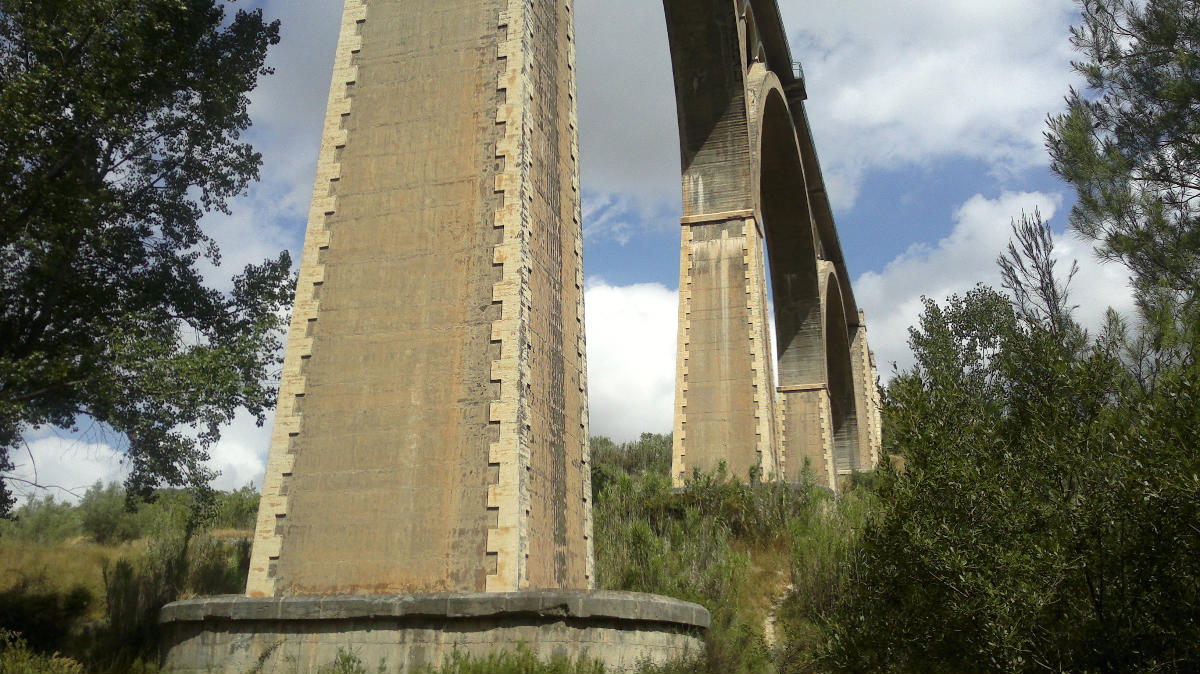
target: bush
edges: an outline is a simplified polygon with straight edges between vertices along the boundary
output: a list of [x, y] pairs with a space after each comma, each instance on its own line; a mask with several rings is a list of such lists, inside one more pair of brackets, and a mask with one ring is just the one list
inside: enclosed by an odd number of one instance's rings
[[24, 640], [17, 633], [0, 628], [0, 674], [84, 674], [84, 667], [74, 660], [60, 656], [56, 653], [52, 655], [45, 655], [34, 652]]
[[78, 508], [83, 532], [98, 543], [109, 545], [140, 538], [143, 534], [143, 522], [137, 511], [132, 508], [127, 499], [125, 489], [115, 482], [104, 486], [101, 482], [97, 482], [85, 492]]
[[777, 667], [763, 629], [768, 613], [786, 592], [790, 550], [811, 533], [811, 522], [821, 520], [827, 497], [817, 496], [809, 478], [796, 485], [737, 480], [728, 475], [723, 465], [715, 474], [696, 473], [681, 491], [673, 488], [669, 476], [670, 436], [644, 434], [639, 442], [618, 446], [600, 437], [593, 441], [593, 481], [596, 550], [597, 587], [660, 594], [703, 604], [712, 614], [712, 626], [707, 635], [707, 650], [702, 660], [674, 663], [654, 671], [766, 672]]
[[1197, 475], [1196, 429], [1200, 427], [1200, 372], [1184, 370], [1164, 375], [1153, 388], [1144, 388], [1128, 375], [1114, 352], [1120, 341], [1107, 332], [1094, 341], [1017, 312], [1006, 297], [982, 287], [940, 306], [930, 302], [912, 339], [917, 365], [890, 382], [884, 412], [907, 467], [904, 472], [878, 471], [883, 505], [869, 522], [826, 617], [828, 645], [820, 666], [833, 671], [1196, 671], [1200, 666], [1200, 485]]
[[338, 652], [333, 662], [325, 665], [320, 665], [317, 670], [317, 674], [368, 674], [362, 663], [360, 658], [354, 650], [349, 651], [339, 648]]
[[81, 524], [78, 510], [68, 503], [56, 501], [53, 496], [47, 495], [40, 499], [34, 498], [14, 512], [11, 520], [0, 520], [0, 536], [25, 543], [33, 543], [45, 545], [60, 543], [81, 534]]
[[93, 599], [91, 593], [80, 584], [64, 590], [52, 586], [44, 570], [36, 575], [24, 578], [9, 588], [0, 593], [0, 630], [19, 631], [23, 636], [23, 643], [40, 652], [51, 652], [62, 650], [70, 637], [76, 632]]
[[253, 530], [256, 524], [260, 497], [258, 490], [251, 483], [238, 490], [216, 494], [216, 510], [212, 526], [218, 529]]
[[95, 665], [110, 671], [123, 671], [141, 661], [156, 660], [161, 635], [158, 620], [160, 609], [171, 601], [198, 596], [241, 593], [244, 589], [249, 565], [250, 540], [242, 539], [231, 542], [216, 540], [206, 533], [190, 536], [186, 525], [172, 531], [168, 530], [151, 539], [144, 557], [135, 561], [123, 559], [105, 570], [107, 610], [103, 628], [97, 632], [90, 659]]

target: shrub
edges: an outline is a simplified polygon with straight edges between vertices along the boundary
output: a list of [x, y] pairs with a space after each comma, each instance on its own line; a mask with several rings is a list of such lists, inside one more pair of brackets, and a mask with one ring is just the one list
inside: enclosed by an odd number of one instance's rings
[[0, 628], [0, 674], [84, 674], [84, 667], [75, 660], [60, 656], [56, 653], [52, 655], [46, 655], [34, 652], [24, 640], [17, 633]]
[[34, 498], [14, 512], [11, 520], [0, 520], [0, 536], [25, 543], [50, 544], [58, 543], [79, 535], [81, 531], [79, 514], [76, 508], [67, 503], [56, 501], [53, 496], [47, 495], [40, 499]]
[[91, 649], [92, 665], [110, 671], [125, 671], [137, 664], [156, 660], [161, 635], [158, 622], [159, 612], [165, 604], [190, 596], [239, 593], [244, 589], [249, 563], [250, 544], [248, 540], [223, 541], [214, 539], [207, 533], [193, 534], [195, 520], [188, 507], [188, 500], [176, 494], [155, 503], [156, 515], [149, 525], [152, 532], [144, 556], [136, 560], [123, 559], [105, 570], [107, 610], [103, 628], [98, 631]]
[[317, 670], [317, 674], [367, 674], [367, 671], [363, 665], [358, 655], [353, 650], [349, 651], [339, 648], [338, 652], [333, 662], [328, 664], [319, 666]]
[[260, 495], [252, 483], [238, 490], [216, 494], [216, 510], [212, 527], [220, 529], [253, 530], [256, 524]]
[[142, 522], [136, 510], [131, 509], [127, 500], [125, 489], [116, 483], [105, 485], [98, 481], [85, 492], [78, 508], [83, 532], [98, 543], [108, 545], [136, 539], [142, 536]]
[[518, 644], [515, 650], [490, 654], [485, 657], [473, 657], [456, 650], [447, 657], [440, 668], [425, 668], [427, 674], [604, 674], [605, 668], [601, 661], [581, 656], [574, 661], [564, 656], [557, 656], [545, 661], [541, 660], [524, 644]]
[[92, 595], [84, 586], [77, 585], [64, 590], [51, 585], [44, 569], [36, 575], [26, 577], [0, 593], [0, 630], [20, 631], [23, 636], [22, 642], [39, 652], [51, 652], [61, 650], [72, 633], [76, 631], [92, 600]]
[[656, 671], [771, 671], [775, 665], [763, 631], [766, 614], [787, 581], [787, 574], [773, 574], [774, 567], [787, 567], [792, 538], [806, 533], [805, 527], [821, 506], [812, 498], [811, 479], [796, 485], [736, 480], [722, 467], [712, 474], [696, 473], [682, 490], [675, 490], [669, 477], [670, 437], [645, 434], [639, 442], [619, 447], [601, 438], [593, 444], [593, 484], [598, 587], [660, 594], [700, 603], [713, 615], [704, 660], [674, 663]]

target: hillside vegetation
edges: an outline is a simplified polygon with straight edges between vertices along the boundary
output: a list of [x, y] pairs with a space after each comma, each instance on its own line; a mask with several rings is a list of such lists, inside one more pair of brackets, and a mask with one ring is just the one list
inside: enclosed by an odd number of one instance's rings
[[[598, 585], [603, 588], [659, 593], [701, 603], [714, 615], [706, 653], [671, 667], [680, 671], [776, 671], [787, 644], [800, 644], [785, 652], [806, 657], [819, 642], [821, 631], [814, 618], [831, 603], [844, 560], [874, 498], [868, 489], [856, 489], [836, 503], [828, 492], [806, 482], [796, 485], [739, 481], [719, 470], [715, 475], [699, 475], [682, 491], [673, 490], [669, 479], [670, 435], [644, 434], [638, 441], [619, 446], [604, 438], [593, 438], [593, 486]], [[9, 630], [0, 651], [8, 659], [63, 653], [92, 672], [153, 671], [157, 655], [157, 610], [168, 601], [195, 596], [243, 591], [251, 533], [258, 497], [250, 488], [218, 495], [214, 507], [199, 515], [186, 492], [160, 492], [155, 500], [129, 511], [122, 487], [97, 485], [90, 489], [77, 507], [44, 497], [18, 509], [13, 520], [0, 523], [0, 630]], [[527, 671], [532, 660], [519, 653], [490, 663]], [[465, 660], [446, 664], [456, 672], [488, 665]], [[574, 671], [580, 664], [563, 662], [560, 671]]]
[[[251, 487], [229, 493], [218, 493], [212, 502], [201, 508], [186, 491], [159, 491], [152, 500], [129, 508], [123, 487], [97, 484], [88, 490], [77, 507], [46, 497], [34, 500], [17, 509], [10, 520], [0, 522], [0, 673], [24, 672], [38, 666], [48, 667], [43, 671], [65, 671], [70, 658], [89, 672], [156, 671], [158, 652], [158, 608], [173, 600], [195, 596], [243, 592], [248, 569], [251, 531], [257, 513], [258, 495]], [[52, 661], [38, 657], [61, 652], [65, 657]]]

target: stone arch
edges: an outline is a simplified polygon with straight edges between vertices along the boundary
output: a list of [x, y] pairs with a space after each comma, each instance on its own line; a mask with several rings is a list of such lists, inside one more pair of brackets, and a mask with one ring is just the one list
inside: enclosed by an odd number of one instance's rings
[[859, 428], [854, 373], [851, 357], [849, 324], [840, 280], [833, 269], [829, 268], [823, 283], [824, 333], [824, 348], [830, 409], [830, 432], [832, 460], [831, 484], [853, 471], [861, 469], [859, 462]]
[[801, 157], [790, 110], [776, 76], [762, 68], [762, 74], [754, 73], [750, 79], [761, 84], [753, 89], [757, 110], [753, 119], [757, 137], [756, 158], [756, 210], [763, 225], [773, 291], [771, 300], [775, 311], [775, 342], [778, 359], [778, 381], [781, 386], [818, 384], [826, 381], [826, 365], [821, 355], [823, 350], [821, 295], [818, 280], [818, 240], [814, 232]]
[[[777, 4], [771, 0], [663, 0], [672, 59], [680, 137], [683, 205], [680, 265], [679, 318], [672, 477], [680, 485], [694, 469], [712, 470], [724, 461], [733, 476], [744, 476], [758, 468], [762, 474], [796, 480], [807, 462], [823, 484], [836, 490], [839, 475], [872, 463], [855, 449], [862, 443], [876, 448], [878, 433], [860, 441], [858, 427], [877, 428], [860, 415], [867, 409], [874, 373], [804, 107], [806, 95], [802, 71], [794, 65]], [[768, 306], [775, 308], [776, 331], [769, 330]], [[766, 270], [769, 265], [773, 292], [767, 293]]]

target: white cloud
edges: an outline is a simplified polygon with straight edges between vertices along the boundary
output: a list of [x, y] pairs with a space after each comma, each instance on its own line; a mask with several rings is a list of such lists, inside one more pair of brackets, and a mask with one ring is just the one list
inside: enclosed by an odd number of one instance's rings
[[[995, 260], [1005, 251], [1011, 235], [1010, 224], [1013, 218], [1040, 209], [1044, 220], [1049, 221], [1061, 204], [1060, 195], [1035, 192], [1005, 193], [992, 200], [976, 194], [954, 213], [955, 226], [951, 234], [935, 244], [917, 243], [888, 264], [882, 272], [868, 272], [858, 278], [854, 286], [857, 301], [866, 313], [869, 338], [883, 377], [890, 377], [893, 361], [902, 369], [913, 363], [907, 342], [909, 327], [915, 325], [922, 309], [921, 296], [940, 302], [950, 295], [965, 292], [981, 281], [999, 289], [1001, 276]], [[1079, 265], [1079, 272], [1070, 286], [1072, 303], [1079, 305], [1075, 317], [1085, 326], [1093, 329], [1101, 325], [1106, 309], [1110, 306], [1125, 314], [1132, 313], [1133, 305], [1125, 271], [1121, 266], [1099, 262], [1087, 245], [1067, 233], [1054, 236], [1057, 270], [1065, 274], [1073, 258]]]
[[576, 10], [581, 179], [585, 188], [607, 193], [616, 192], [649, 204], [667, 202], [677, 206], [681, 198], [679, 143], [672, 70], [662, 3], [639, 0], [602, 0], [577, 3]]
[[[75, 434], [44, 430], [30, 435], [27, 439], [28, 444], [10, 454], [17, 468], [10, 474], [18, 479], [8, 483], [20, 500], [34, 496], [51, 495], [61, 501], [76, 502], [90, 486], [99, 480], [104, 483], [123, 481], [129, 473], [122, 450], [126, 440], [94, 423]], [[252, 416], [243, 412], [223, 431], [222, 439], [210, 449], [210, 459], [206, 464], [221, 474], [211, 483], [214, 488], [222, 490], [238, 489], [252, 483], [257, 487], [261, 487], [273, 416], [269, 415], [263, 427], [257, 427]], [[41, 485], [46, 489], [36, 489], [30, 483]]]
[[268, 415], [263, 426], [257, 427], [253, 417], [243, 411], [235, 419], [233, 423], [224, 429], [221, 440], [210, 449], [210, 459], [208, 466], [220, 472], [220, 476], [213, 482], [214, 488], [225, 490], [239, 489], [252, 482], [257, 488], [261, 488], [266, 462], [274, 416], [273, 412]]
[[628, 244], [635, 230], [629, 202], [616, 193], [584, 191], [582, 197], [583, 234], [585, 241], [610, 238], [622, 246]]
[[994, 172], [1000, 175], [1047, 163], [1041, 135], [1046, 114], [1057, 110], [1072, 81], [1067, 28], [1075, 16], [1073, 0], [1014, 0], [1000, 3], [989, 0], [914, 0], [903, 4], [881, 0], [784, 0], [780, 3], [794, 58], [803, 60], [810, 99], [806, 104], [835, 205], [842, 208], [852, 205], [864, 173], [873, 168], [895, 168], [949, 157], [978, 159], [990, 163]]
[[[1015, 0], [1000, 3], [989, 0], [915, 0], [903, 3], [880, 0], [781, 0], [780, 7], [795, 58], [804, 62], [810, 98], [806, 105], [835, 208], [852, 207], [865, 174], [873, 169], [892, 169], [950, 158], [969, 158], [989, 162], [997, 177], [1047, 163], [1041, 137], [1045, 115], [1058, 110], [1071, 81], [1067, 28], [1076, 15], [1074, 0]], [[634, 0], [607, 0], [580, 4], [577, 10], [577, 33], [582, 177], [585, 188], [679, 208], [678, 135], [669, 49], [661, 4]], [[598, 229], [596, 235], [621, 236], [622, 232]]]
[[604, 435], [618, 441], [634, 440], [643, 432], [670, 432], [672, 428], [677, 325], [678, 292], [655, 283], [613, 286], [598, 278], [590, 278], [585, 290], [590, 429], [591, 435]]
[[306, 223], [342, 8], [341, 3], [312, 0], [260, 0], [253, 4], [263, 7], [266, 19], [281, 18], [281, 42], [268, 52], [268, 64], [276, 73], [262, 78], [251, 96], [250, 116], [254, 124], [245, 136], [262, 155], [261, 182], [251, 185], [247, 194], [231, 203], [231, 214], [215, 213], [205, 218], [204, 227], [222, 249], [222, 264], [218, 270], [203, 264], [202, 271], [208, 281], [221, 290], [231, 289], [231, 278], [248, 265], [278, 255], [281, 250], [290, 249], [296, 265]]
[[[123, 480], [128, 471], [121, 465], [121, 456], [101, 437], [86, 437], [82, 439], [52, 433], [26, 440], [28, 444], [10, 454], [16, 469], [10, 474], [19, 479], [8, 482], [11, 491], [21, 500], [33, 496], [51, 495], [60, 501], [76, 502], [88, 488], [98, 480], [106, 483]], [[29, 483], [46, 486], [45, 490], [34, 489]]]

